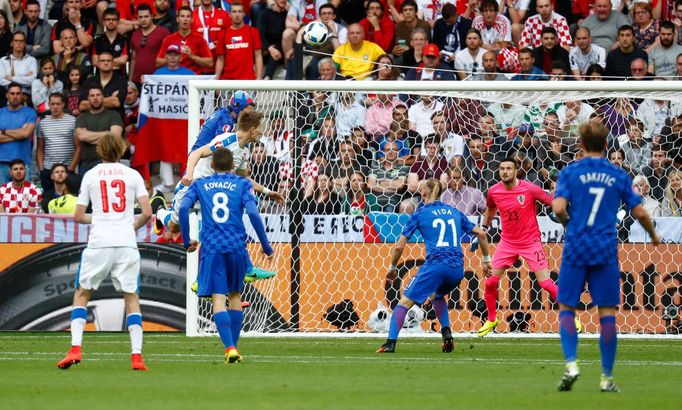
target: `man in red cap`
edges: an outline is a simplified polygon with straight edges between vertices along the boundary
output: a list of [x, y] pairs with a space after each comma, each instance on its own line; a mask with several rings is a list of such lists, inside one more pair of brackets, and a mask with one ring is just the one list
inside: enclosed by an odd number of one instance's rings
[[431, 43], [425, 46], [422, 54], [423, 58], [422, 62], [416, 67], [409, 70], [406, 75], [405, 80], [416, 80], [449, 81], [454, 81], [455, 77], [452, 68], [440, 61], [440, 53], [438, 48], [435, 44]]

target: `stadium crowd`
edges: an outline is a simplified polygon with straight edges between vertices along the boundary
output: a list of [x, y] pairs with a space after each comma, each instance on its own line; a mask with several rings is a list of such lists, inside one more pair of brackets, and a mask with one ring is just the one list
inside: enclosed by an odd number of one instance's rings
[[[140, 85], [148, 74], [214, 75], [218, 79], [259, 80], [291, 77], [294, 47], [307, 23], [318, 20], [328, 26], [329, 38], [306, 58], [305, 78], [328, 80], [533, 81], [556, 80], [668, 80], [682, 77], [682, 1], [540, 0], [346, 0], [280, 0], [222, 1], [108, 0], [10, 0], [0, 7], [0, 185], [0, 212], [67, 212], [65, 206], [50, 206], [50, 201], [78, 191], [78, 178], [99, 162], [93, 147], [105, 133], [114, 133], [134, 148]], [[311, 92], [309, 100], [301, 164], [304, 173], [305, 212], [321, 214], [376, 211], [412, 213], [418, 202], [417, 182], [434, 176], [448, 185], [443, 199], [472, 216], [484, 210], [486, 190], [496, 181], [496, 163], [513, 155], [520, 165], [520, 176], [551, 190], [561, 168], [581, 155], [577, 142], [577, 125], [588, 120], [603, 121], [610, 130], [609, 160], [629, 171], [653, 216], [682, 216], [682, 102], [645, 99], [580, 100], [531, 106], [457, 98], [379, 94], [358, 95]], [[252, 147], [251, 173], [257, 182], [285, 194], [292, 186], [292, 112], [272, 111], [261, 144]], [[173, 187], [172, 164], [160, 164], [161, 183], [150, 191], [169, 192]], [[263, 211], [282, 212], [285, 206], [263, 200]]]

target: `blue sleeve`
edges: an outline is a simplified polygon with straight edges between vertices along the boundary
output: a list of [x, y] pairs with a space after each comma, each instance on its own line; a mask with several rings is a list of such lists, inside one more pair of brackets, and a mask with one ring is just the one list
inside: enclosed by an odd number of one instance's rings
[[259, 239], [262, 248], [265, 254], [269, 256], [274, 252], [271, 246], [267, 237], [263, 223], [261, 218], [255, 201], [250, 201], [245, 203], [246, 212], [253, 227]]
[[626, 205], [629, 210], [642, 203], [642, 197], [633, 190], [632, 185], [632, 180], [629, 175], [622, 171], [621, 178], [623, 182], [622, 200]]
[[183, 242], [185, 249], [189, 248], [190, 237], [189, 214], [190, 210], [196, 202], [197, 198], [197, 194], [196, 187], [195, 183], [192, 183], [189, 188], [180, 206], [179, 211], [179, 219]]
[[[226, 132], [234, 132], [234, 123], [229, 113], [219, 116], [219, 119], [214, 126], [214, 131], [212, 137], [214, 137]], [[225, 125], [229, 125], [229, 129], [225, 129]]]
[[244, 204], [245, 208], [249, 202], [252, 202], [256, 204], [258, 203], [258, 201], [255, 196], [253, 192], [253, 187], [250, 181], [246, 179], [243, 179], [242, 198], [242, 203]]
[[554, 198], [566, 198], [569, 202], [571, 201], [569, 181], [570, 177], [569, 168], [565, 168], [560, 171], [554, 194]]
[[408, 239], [413, 235], [415, 231], [418, 227], [418, 215], [421, 213], [417, 211], [412, 215], [411, 216], [403, 230], [402, 235], [408, 238]]
[[459, 213], [461, 224], [461, 228], [462, 226], [463, 233], [470, 233], [474, 229], [476, 225], [472, 222], [471, 222], [467, 216], [462, 213], [458, 211]]

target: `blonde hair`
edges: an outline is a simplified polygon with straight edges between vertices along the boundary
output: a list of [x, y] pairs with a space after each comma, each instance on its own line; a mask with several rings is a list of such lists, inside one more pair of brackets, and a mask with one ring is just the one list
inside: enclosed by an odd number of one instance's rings
[[103, 161], [110, 162], [118, 162], [125, 152], [126, 146], [123, 139], [111, 133], [107, 133], [97, 142], [96, 151], [98, 155]]
[[443, 190], [443, 187], [440, 181], [434, 178], [430, 178], [424, 181], [425, 187], [429, 192], [428, 200], [431, 202], [439, 200]]

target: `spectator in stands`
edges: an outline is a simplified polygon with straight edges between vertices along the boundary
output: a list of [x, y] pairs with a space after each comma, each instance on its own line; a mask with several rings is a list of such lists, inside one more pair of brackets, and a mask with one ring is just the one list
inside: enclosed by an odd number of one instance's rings
[[444, 109], [444, 104], [432, 95], [423, 94], [425, 95], [420, 96], [418, 101], [409, 108], [408, 112], [408, 116], [410, 123], [410, 129], [414, 129], [424, 138], [428, 135], [434, 132], [433, 126], [431, 120], [433, 113], [440, 112]]
[[415, 28], [422, 28], [427, 35], [427, 43], [430, 39], [431, 25], [418, 17], [417, 13], [418, 9], [417, 3], [413, 0], [404, 0], [400, 6], [402, 18], [402, 20], [396, 24], [395, 31], [395, 44], [392, 50], [392, 54], [396, 57], [400, 57], [409, 50], [409, 45], [411, 34]]
[[264, 9], [258, 19], [258, 28], [263, 47], [264, 59], [264, 79], [272, 79], [277, 68], [284, 65], [285, 61], [282, 46], [282, 34], [286, 28], [287, 8], [288, 2], [285, 0], [275, 0], [272, 6]]
[[81, 13], [82, 4], [80, 0], [66, 0], [63, 17], [54, 24], [51, 37], [52, 42], [52, 49], [55, 54], [63, 53], [65, 47], [61, 34], [66, 29], [74, 30], [75, 35], [75, 46], [78, 51], [87, 50], [92, 44], [96, 28], [96, 24]]
[[635, 33], [635, 47], [643, 50], [649, 52], [651, 48], [659, 44], [658, 38], [659, 34], [659, 28], [660, 20], [653, 18], [652, 9], [651, 4], [644, 2], [638, 2], [633, 5], [632, 11], [633, 17], [633, 26]]
[[[152, 10], [150, 6], [146, 4], [140, 4], [137, 9], [137, 16], [138, 28], [131, 34], [130, 45], [131, 54], [130, 73], [129, 79], [139, 85], [142, 81], [142, 76], [153, 73], [157, 67], [157, 57], [165, 40], [170, 34], [169, 30], [165, 27], [156, 25], [152, 19]], [[178, 42], [177, 47], [181, 45]]]
[[574, 152], [578, 147], [572, 148], [566, 144], [558, 137], [546, 135], [542, 144], [544, 147], [543, 157], [538, 158], [537, 164], [540, 174], [542, 180], [545, 185], [549, 185], [551, 181], [556, 181], [559, 171], [572, 161]]
[[579, 148], [578, 140], [576, 136], [572, 136], [562, 129], [560, 120], [556, 112], [557, 111], [549, 111], [544, 116], [542, 122], [542, 134], [544, 134], [547, 141], [551, 143], [557, 141], [561, 142], [563, 146], [567, 147], [570, 152], [573, 153]]
[[455, 63], [454, 65], [458, 79], [463, 80], [481, 71], [483, 63], [483, 55], [486, 51], [482, 46], [481, 34], [478, 30], [471, 28], [466, 35], [466, 47], [455, 54]]
[[[439, 144], [442, 154], [449, 166], [462, 167], [463, 165], [463, 156], [465, 144], [463, 136], [454, 133], [449, 130], [449, 125], [443, 111], [432, 113], [431, 120], [434, 131], [433, 137]], [[423, 157], [427, 152], [425, 147], [422, 147], [421, 154]]]
[[444, 109], [446, 117], [450, 125], [450, 129], [455, 133], [461, 135], [466, 136], [472, 133], [476, 132], [476, 126], [481, 116], [485, 115], [487, 112], [481, 100], [456, 97], [454, 98], [447, 98], [444, 102], [445, 107]]
[[670, 77], [676, 76], [678, 56], [682, 53], [682, 46], [675, 43], [674, 39], [675, 25], [667, 20], [660, 23], [658, 45], [654, 45], [648, 52], [649, 58], [649, 71], [657, 76]]
[[492, 115], [485, 113], [487, 114], [481, 116], [477, 122], [475, 131], [470, 134], [480, 137], [485, 145], [489, 147], [501, 146], [507, 138], [500, 137], [499, 126]]
[[394, 60], [387, 54], [383, 54], [375, 63], [375, 68], [371, 76], [371, 77], [366, 78], [378, 81], [390, 81], [403, 80], [402, 75], [400, 69], [394, 65]]
[[[198, 74], [213, 71], [213, 57], [208, 45], [204, 38], [191, 30], [192, 18], [192, 11], [189, 7], [183, 6], [177, 11], [176, 20], [178, 23], [178, 31], [169, 35], [164, 38], [156, 58], [156, 68], [165, 64], [165, 53], [169, 45], [174, 44], [180, 46], [180, 50], [182, 54], [181, 65], [189, 69]], [[162, 31], [156, 35], [166, 31], [164, 28], [157, 28]], [[243, 18], [243, 5], [240, 13]], [[139, 47], [142, 48], [142, 40]], [[154, 72], [153, 68], [148, 72]], [[142, 53], [146, 50], [140, 50]], [[243, 28], [243, 21], [241, 21], [242, 26]]]
[[480, 136], [476, 135], [471, 135], [467, 142], [467, 148], [468, 154], [465, 158], [465, 166], [471, 175], [471, 184], [483, 192], [487, 191], [489, 186], [492, 186], [496, 181], [496, 177], [492, 169], [497, 169], [492, 160], [492, 156], [489, 152], [489, 148]]
[[104, 93], [102, 87], [98, 85], [93, 85], [88, 89], [87, 100], [89, 110], [79, 115], [76, 120], [75, 138], [81, 143], [81, 159], [79, 165], [79, 174], [83, 175], [101, 161], [96, 152], [96, 147], [97, 143], [105, 134], [110, 133], [122, 139], [123, 124], [121, 115], [115, 111], [104, 107]]
[[617, 136], [626, 135], [626, 128], [629, 118], [634, 116], [636, 112], [632, 102], [629, 98], [623, 97], [618, 97], [603, 104], [599, 108], [605, 119], [605, 124], [612, 135]]
[[96, 85], [102, 88], [104, 97], [103, 104], [104, 108], [115, 110], [120, 115], [121, 119], [124, 117], [124, 102], [127, 92], [127, 82], [123, 75], [113, 71], [114, 63], [114, 59], [112, 54], [106, 51], [99, 54], [98, 70], [96, 75], [89, 78], [85, 81], [80, 97], [79, 110], [82, 113], [90, 110], [89, 97], [89, 91], [92, 86]]
[[520, 179], [524, 179], [536, 185], [542, 186], [551, 190], [553, 189], [553, 181], [549, 180], [549, 186], [544, 186], [544, 182], [538, 170], [533, 167], [533, 161], [528, 155], [529, 152], [521, 149], [514, 152], [511, 156], [517, 164], [517, 177]]
[[530, 9], [530, 0], [505, 0], [499, 3], [503, 8], [503, 14], [506, 14], [510, 18], [512, 25], [512, 36], [513, 44], [518, 44], [524, 27], [524, 22]]
[[30, 176], [30, 169], [32, 140], [36, 125], [37, 115], [34, 109], [24, 106], [22, 102], [22, 93], [21, 86], [16, 83], [10, 83], [7, 87], [7, 106], [0, 109], [0, 184], [6, 184], [9, 180], [9, 176], [10, 162], [16, 159], [21, 159], [24, 164], [26, 174]]
[[356, 80], [361, 80], [367, 77], [374, 68], [373, 64], [384, 52], [382, 48], [375, 43], [368, 41], [364, 39], [364, 30], [360, 24], [351, 24], [348, 29], [348, 42], [336, 49], [332, 57], [334, 61], [339, 67], [341, 75], [352, 78]]
[[393, 141], [397, 143], [399, 148], [398, 154], [399, 158], [404, 165], [411, 165], [415, 160], [421, 148], [423, 138], [419, 133], [412, 128], [408, 115], [408, 109], [405, 104], [401, 103], [395, 106], [392, 112], [389, 131], [384, 140], [379, 143], [379, 150], [376, 155], [377, 159], [383, 158], [383, 152], [386, 141]]
[[482, 71], [478, 71], [470, 76], [468, 79], [475, 81], [505, 81], [508, 79], [502, 73], [498, 73], [497, 68], [497, 57], [494, 51], [486, 51], [482, 56]]
[[41, 187], [43, 193], [41, 203], [41, 207], [44, 213], [49, 213], [48, 206], [50, 201], [62, 195], [65, 191], [65, 183], [68, 173], [66, 165], [59, 163], [54, 163], [48, 171], [49, 173], [49, 179], [45, 181], [43, 180], [41, 171]]
[[365, 106], [358, 101], [355, 94], [351, 92], [346, 92], [344, 93], [339, 93], [337, 101], [335, 105], [337, 134], [342, 137], [350, 136], [352, 129], [358, 126], [362, 126], [365, 124], [365, 120], [367, 113]]
[[394, 212], [396, 207], [400, 202], [402, 194], [406, 187], [406, 181], [409, 170], [407, 166], [401, 165], [398, 159], [399, 145], [394, 142], [387, 142], [384, 147], [384, 159], [380, 161], [378, 165], [371, 169], [367, 182], [368, 187], [370, 192], [376, 196], [377, 206], [377, 211], [384, 212]]
[[79, 107], [80, 98], [81, 78], [84, 77], [81, 72], [79, 67], [73, 67], [70, 68], [64, 77], [64, 90], [63, 92], [65, 100], [65, 112], [75, 117], [80, 114]]
[[642, 205], [647, 212], [653, 217], [660, 217], [662, 213], [661, 206], [660, 202], [654, 198], [650, 194], [651, 188], [647, 179], [644, 175], [638, 174], [633, 180], [633, 190], [637, 193], [643, 197]]
[[70, 67], [78, 67], [83, 75], [82, 81], [84, 81], [87, 74], [92, 72], [92, 65], [91, 60], [87, 53], [78, 49], [77, 44], [76, 32], [68, 27], [60, 31], [61, 52], [53, 56], [56, 68], [60, 78], [64, 83], [67, 72], [70, 71]]
[[660, 134], [653, 141], [660, 144], [661, 148], [667, 152], [669, 156], [673, 157], [675, 153], [682, 152], [682, 112], [678, 112], [676, 113], [671, 113], [671, 117], [667, 121], [666, 125], [662, 129]]
[[371, 94], [366, 99], [365, 103], [368, 107], [366, 111], [365, 120], [365, 131], [370, 135], [377, 138], [388, 133], [392, 118], [392, 114], [397, 105], [404, 105], [393, 93], [385, 93]]
[[569, 73], [569, 69], [565, 62], [560, 60], [554, 60], [551, 65], [550, 76], [549, 81], [571, 81], [576, 79]]
[[629, 24], [627, 17], [623, 14], [619, 12], [612, 12], [612, 0], [595, 0], [594, 5], [594, 14], [584, 19], [580, 26], [588, 28], [592, 34], [593, 42], [605, 49], [607, 52], [619, 47], [619, 27]]
[[[324, 54], [332, 55], [337, 48], [348, 42], [348, 31], [346, 27], [336, 22], [336, 8], [332, 3], [328, 3], [321, 6], [319, 10], [320, 21], [327, 26], [328, 34], [327, 40], [323, 44], [312, 47], [312, 51], [319, 54], [314, 54], [311, 62], [306, 69], [306, 79], [317, 79], [319, 75], [318, 66], [318, 62]], [[297, 42], [299, 42], [299, 37], [302, 38], [302, 32], [298, 31]], [[294, 63], [290, 59], [289, 64]]]
[[[342, 210], [343, 213], [349, 215], [366, 215], [372, 210], [376, 208], [376, 197], [368, 192], [365, 175], [359, 172], [355, 172], [350, 175], [349, 181], [349, 187], [344, 198]], [[364, 229], [368, 229], [367, 225]]]
[[486, 199], [482, 192], [477, 188], [467, 185], [466, 182], [470, 179], [467, 170], [455, 167], [456, 168], [448, 168], [446, 175], [447, 188], [443, 193], [441, 197], [441, 201], [459, 210], [468, 216], [478, 216], [482, 215], [486, 208]]
[[524, 119], [524, 107], [518, 104], [514, 104], [506, 102], [496, 102], [488, 106], [488, 113], [492, 115], [495, 121], [498, 125], [500, 129], [500, 136], [510, 139], [514, 138], [516, 129], [520, 126]]
[[0, 10], [0, 58], [5, 56], [11, 51], [12, 33], [11, 26], [9, 22], [7, 13], [3, 10]]
[[75, 213], [77, 204], [77, 198], [80, 188], [80, 178], [75, 175], [67, 175], [64, 182], [64, 187], [60, 196], [49, 201], [47, 205], [48, 213], [51, 214], [72, 215]]
[[427, 33], [421, 28], [416, 28], [411, 32], [410, 37], [409, 48], [401, 55], [402, 65], [401, 72], [406, 73], [413, 67], [419, 66], [423, 61], [423, 55], [424, 49], [427, 45]]
[[[290, 130], [287, 129], [286, 122], [286, 115], [284, 111], [277, 110], [269, 114], [269, 123], [264, 132], [261, 141], [264, 144], [265, 154], [280, 161], [290, 161], [289, 144], [290, 138], [292, 134]], [[336, 134], [340, 135], [344, 134]]]
[[[155, 0], [154, 5], [155, 13], [154, 13], [152, 21], [154, 25], [163, 27], [167, 29], [170, 33], [176, 32], [178, 28], [176, 19], [174, 17], [170, 12], [170, 0]], [[139, 21], [138, 19], [138, 30], [139, 28]]]
[[[123, 137], [131, 146], [135, 144], [136, 138], [137, 123], [139, 114], [139, 102], [140, 102], [138, 86], [133, 82], [127, 82], [127, 93], [124, 102], [124, 112], [123, 125], [124, 123]], [[171, 174], [172, 176], [172, 169]]]
[[361, 162], [362, 158], [358, 158], [352, 143], [349, 139], [339, 143], [339, 152], [337, 160], [325, 167], [325, 174], [329, 175], [333, 180], [334, 191], [343, 196], [350, 189], [350, 178], [353, 173], [357, 172], [368, 176], [369, 170], [366, 163]]
[[416, 67], [409, 70], [406, 75], [406, 80], [412, 80], [421, 81], [425, 80], [438, 81], [449, 81], [456, 80], [453, 73], [448, 65], [440, 62], [440, 53], [437, 46], [434, 44], [427, 44], [423, 50], [423, 62]]
[[232, 23], [231, 8], [227, 11], [214, 6], [212, 0], [200, 0], [200, 7], [194, 7], [193, 15], [192, 28], [195, 33], [203, 37], [213, 54], [214, 59], [218, 56], [216, 55], [218, 39], [222, 37], [222, 32], [228, 29]]
[[521, 69], [519, 73], [510, 80], [517, 81], [529, 81], [546, 80], [547, 78], [543, 70], [535, 65], [535, 60], [533, 56], [533, 50], [526, 48], [522, 48], [519, 52], [518, 56]]
[[673, 170], [669, 175], [669, 180], [665, 190], [663, 199], [661, 203], [662, 216], [667, 217], [682, 217], [682, 171], [678, 170]]
[[389, 18], [388, 13], [385, 13], [384, 4], [379, 0], [369, 0], [366, 5], [366, 18], [362, 19], [359, 23], [364, 29], [366, 39], [379, 45], [386, 53], [390, 53], [392, 49], [396, 27], [394, 22]]
[[4, 57], [0, 58], [0, 85], [6, 87], [11, 83], [16, 83], [21, 85], [23, 93], [30, 96], [30, 91], [33, 80], [37, 78], [38, 70], [37, 60], [26, 52], [26, 35], [22, 32], [18, 31], [13, 34], [12, 39], [12, 49], [11, 53]]
[[332, 115], [326, 115], [323, 120], [318, 135], [310, 145], [307, 160], [314, 160], [315, 158], [319, 158], [318, 162], [321, 166], [325, 166], [330, 163], [338, 159], [337, 145], [338, 143], [336, 132], [335, 118]]
[[9, 171], [10, 181], [0, 186], [0, 213], [36, 213], [40, 206], [42, 193], [40, 189], [25, 178], [28, 172], [25, 162], [21, 159], [14, 159], [9, 164]]
[[606, 68], [606, 50], [597, 44], [592, 43], [592, 37], [590, 31], [587, 27], [582, 27], [577, 29], [575, 37], [575, 46], [570, 48], [569, 58], [570, 68], [573, 75], [577, 80], [585, 80], [587, 76], [587, 70], [592, 64], [597, 64], [603, 68]]
[[645, 133], [650, 136], [655, 136], [660, 134], [665, 124], [665, 119], [674, 114], [682, 112], [682, 102], [659, 99], [647, 98], [637, 107], [635, 117], [643, 121], [645, 128]]
[[336, 215], [340, 213], [341, 209], [341, 202], [337, 194], [333, 190], [333, 183], [330, 177], [324, 173], [319, 173], [314, 184], [309, 184], [306, 190], [302, 206], [303, 212], [310, 215]]
[[529, 48], [535, 48], [543, 45], [542, 37], [546, 28], [553, 28], [556, 37], [555, 42], [567, 51], [568, 51], [572, 43], [570, 31], [565, 17], [554, 12], [553, 3], [551, 0], [537, 0], [536, 7], [538, 14], [530, 17], [526, 20], [522, 34], [518, 44], [520, 48], [528, 47]]
[[584, 76], [586, 80], [591, 81], [602, 81], [606, 73], [605, 69], [601, 65], [597, 64], [591, 64], [588, 68]]
[[456, 6], [451, 3], [445, 3], [441, 10], [442, 17], [436, 20], [433, 27], [433, 37], [432, 41], [441, 51], [443, 62], [454, 69], [454, 54], [465, 46], [464, 41], [466, 34], [472, 26], [472, 20], [463, 16], [458, 16]]
[[104, 10], [103, 16], [105, 32], [94, 40], [94, 52], [92, 58], [93, 65], [98, 66], [99, 55], [104, 52], [108, 52], [114, 57], [113, 66], [113, 70], [125, 77], [126, 75], [126, 68], [129, 58], [128, 39], [118, 32], [120, 18], [120, 14], [118, 10], [112, 8]]
[[345, 77], [341, 75], [337, 72], [337, 67], [334, 61], [330, 57], [326, 57], [319, 60], [318, 64], [319, 80], [345, 80]]
[[626, 172], [632, 177], [630, 170], [629, 165], [625, 160], [625, 155], [624, 151], [620, 148], [615, 148], [609, 150], [607, 154], [607, 159], [615, 166], [622, 169]]
[[[288, 10], [286, 21], [286, 28], [282, 35], [282, 49], [285, 61], [291, 59], [293, 55], [293, 46], [298, 32], [309, 23], [318, 19], [317, 13], [322, 5], [328, 3], [328, 0], [292, 0], [291, 5]], [[358, 20], [360, 18], [358, 14]]]
[[25, 24], [27, 19], [23, 11], [22, 2], [21, 0], [8, 0], [10, 8], [12, 15], [12, 27], [16, 28], [18, 25]]
[[180, 62], [182, 57], [179, 46], [174, 44], [170, 44], [166, 50], [165, 57], [166, 64], [160, 67], [154, 71], [153, 75], [194, 75], [196, 74], [189, 69], [180, 65]]
[[420, 181], [432, 178], [440, 180], [441, 176], [448, 170], [448, 162], [440, 154], [440, 146], [434, 135], [429, 135], [426, 139], [424, 144], [425, 150], [425, 155], [419, 158], [411, 165], [407, 180], [407, 189], [406, 196], [408, 197], [401, 202], [399, 212], [413, 214], [419, 202], [419, 193], [418, 189]]
[[375, 147], [373, 143], [371, 147], [368, 141], [368, 137], [362, 126], [357, 126], [352, 129], [350, 136], [350, 139], [353, 144], [353, 147], [356, 152], [356, 158], [363, 163], [369, 168], [373, 168], [376, 163]]
[[28, 0], [26, 3], [26, 15], [27, 19], [25, 24], [18, 25], [17, 30], [26, 34], [27, 41], [26, 48], [28, 54], [39, 60], [50, 55], [52, 51], [51, 42], [51, 34], [52, 28], [49, 23], [39, 18], [40, 14], [40, 3], [36, 0]]
[[46, 57], [41, 60], [41, 66], [39, 76], [32, 82], [31, 89], [32, 103], [38, 114], [42, 116], [49, 113], [49, 104], [48, 100], [50, 95], [54, 93], [62, 93], [63, 89], [63, 83], [55, 76], [55, 66], [53, 60], [48, 57]]
[[487, 50], [496, 51], [507, 48], [512, 42], [512, 26], [510, 20], [499, 12], [499, 5], [497, 0], [483, 0], [480, 6], [481, 14], [475, 17], [472, 22], [472, 27], [480, 31], [483, 43], [482, 47]]
[[224, 31], [224, 35], [218, 39], [216, 67], [216, 78], [224, 80], [259, 80], [263, 78], [263, 67], [262, 46], [258, 30], [244, 23], [244, 5], [234, 2], [231, 7], [230, 14], [232, 21], [232, 25]]
[[628, 140], [621, 144], [621, 147], [625, 154], [625, 160], [632, 172], [632, 173], [637, 174], [641, 173], [644, 166], [650, 163], [652, 155], [650, 144], [646, 142], [643, 136], [644, 130], [644, 124], [639, 120], [634, 118], [630, 118], [626, 128]]
[[651, 196], [658, 201], [663, 201], [665, 187], [668, 185], [668, 175], [672, 169], [671, 165], [671, 161], [666, 152], [666, 151], [654, 145], [652, 150], [651, 161], [643, 167], [642, 174], [647, 178], [649, 186], [651, 187]]
[[254, 142], [251, 146], [251, 155], [250, 160], [251, 178], [258, 183], [271, 190], [278, 190], [278, 174], [280, 164], [278, 160], [271, 156], [266, 155], [265, 147], [262, 142]]
[[629, 79], [632, 81], [650, 80], [654, 78], [648, 71], [648, 65], [646, 61], [640, 58], [637, 58], [630, 63], [630, 70], [632, 74]]
[[541, 34], [541, 45], [533, 49], [533, 57], [535, 64], [543, 70], [546, 74], [550, 74], [553, 62], [558, 60], [564, 63], [567, 68], [569, 64], [569, 53], [564, 48], [557, 45], [557, 33], [554, 27], [543, 27]]
[[591, 114], [595, 112], [594, 108], [581, 100], [571, 100], [573, 101], [568, 101], [558, 108], [556, 112], [560, 123], [563, 130], [569, 132], [569, 134], [577, 134], [577, 129], [581, 123], [589, 121]]
[[617, 77], [610, 80], [626, 77], [630, 77], [632, 74], [630, 69], [630, 65], [633, 60], [640, 58], [648, 62], [648, 56], [644, 50], [635, 47], [634, 42], [634, 29], [628, 24], [621, 26], [618, 30], [618, 48], [612, 50], [607, 54], [606, 65], [606, 75], [609, 77]]

